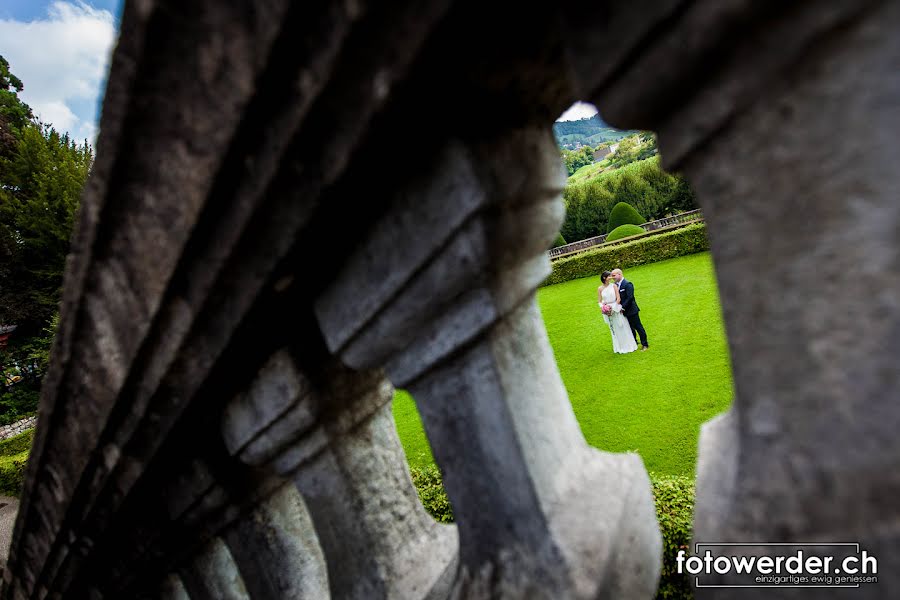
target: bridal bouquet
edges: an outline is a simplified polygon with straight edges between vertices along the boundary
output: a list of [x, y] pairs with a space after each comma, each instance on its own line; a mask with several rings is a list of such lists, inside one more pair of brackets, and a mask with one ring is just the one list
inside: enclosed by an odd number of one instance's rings
[[605, 304], [603, 305], [602, 306], [602, 311], [604, 315], [611, 316], [612, 313], [612, 309], [611, 305]]

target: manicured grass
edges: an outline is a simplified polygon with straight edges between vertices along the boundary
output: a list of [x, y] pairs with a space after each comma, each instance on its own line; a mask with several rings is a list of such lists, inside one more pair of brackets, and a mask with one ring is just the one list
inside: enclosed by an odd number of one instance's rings
[[[638, 451], [649, 471], [661, 474], [694, 474], [700, 424], [729, 407], [732, 395], [730, 364], [711, 259], [708, 252], [629, 269], [624, 275], [635, 284], [635, 294], [649, 338], [651, 350], [624, 355], [613, 354], [608, 328], [603, 322], [597, 303], [598, 276], [538, 289], [538, 299], [559, 369], [585, 438], [592, 445], [609, 451]], [[394, 399], [394, 416], [410, 464], [423, 467], [433, 461], [412, 398], [402, 391]]]

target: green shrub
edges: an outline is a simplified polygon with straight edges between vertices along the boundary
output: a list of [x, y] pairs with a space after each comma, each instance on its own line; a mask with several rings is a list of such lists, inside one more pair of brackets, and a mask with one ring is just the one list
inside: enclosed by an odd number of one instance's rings
[[586, 167], [570, 179], [562, 194], [567, 214], [561, 229], [564, 236], [570, 243], [608, 232], [607, 225], [612, 207], [619, 202], [627, 202], [649, 221], [697, 208], [690, 185], [679, 175], [668, 173], [660, 168], [658, 155], [617, 169], [601, 169], [605, 162]]
[[583, 252], [569, 257], [561, 258], [552, 262], [552, 273], [541, 285], [551, 285], [579, 278], [599, 275], [602, 271], [617, 268], [623, 269], [687, 255], [708, 250], [709, 245], [703, 224], [693, 224], [667, 233], [653, 235], [622, 243]]
[[0, 391], [0, 425], [6, 425], [10, 424], [34, 414], [38, 406], [40, 394], [39, 390], [35, 389], [24, 383], [20, 383], [11, 387], [5, 392]]
[[[688, 549], [692, 532], [691, 528], [694, 497], [694, 483], [691, 478], [684, 476], [658, 476], [650, 473], [651, 486], [656, 506], [657, 517], [663, 539], [663, 564], [657, 599], [676, 600], [688, 600], [693, 597], [689, 581], [686, 574], [677, 574], [676, 559], [679, 549]], [[411, 467], [411, 475], [420, 498], [427, 512], [440, 522], [447, 523], [453, 522], [453, 517], [448, 498], [442, 485], [440, 472], [436, 466], [431, 465], [424, 468]]]
[[555, 248], [561, 246], [568, 244], [567, 243], [565, 239], [561, 233], [560, 233], [554, 243], [552, 247]]
[[0, 457], [5, 457], [17, 455], [30, 450], [34, 433], [34, 429], [32, 429], [20, 434], [0, 441]]
[[620, 202], [615, 205], [610, 213], [607, 229], [607, 233], [610, 233], [620, 226], [628, 224], [639, 225], [647, 222], [633, 206], [625, 202]]
[[646, 233], [644, 229], [638, 225], [632, 224], [624, 224], [616, 228], [609, 233], [605, 240], [607, 242], [614, 241], [628, 237], [641, 234]]
[[0, 494], [11, 496], [19, 496], [24, 482], [25, 470], [28, 458], [29, 451], [27, 450], [11, 456], [0, 456]]
[[690, 582], [687, 574], [678, 574], [676, 559], [679, 550], [689, 551], [692, 529], [692, 520], [695, 488], [693, 479], [685, 476], [663, 476], [650, 474], [658, 521], [663, 539], [663, 565], [656, 599], [671, 599], [680, 600], [693, 598]]
[[446, 523], [453, 522], [453, 515], [449, 500], [442, 484], [442, 476], [437, 466], [433, 464], [422, 468], [416, 467], [410, 467], [412, 479], [422, 503], [428, 513], [439, 522]]

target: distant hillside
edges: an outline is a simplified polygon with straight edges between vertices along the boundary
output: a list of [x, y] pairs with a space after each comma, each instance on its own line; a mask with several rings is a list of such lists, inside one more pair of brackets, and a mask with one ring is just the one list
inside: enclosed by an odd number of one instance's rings
[[621, 139], [635, 132], [632, 131], [623, 131], [611, 127], [601, 120], [598, 115], [580, 120], [556, 122], [553, 127], [555, 136], [558, 144], [561, 148], [572, 149], [585, 145], [594, 147], [603, 142]]

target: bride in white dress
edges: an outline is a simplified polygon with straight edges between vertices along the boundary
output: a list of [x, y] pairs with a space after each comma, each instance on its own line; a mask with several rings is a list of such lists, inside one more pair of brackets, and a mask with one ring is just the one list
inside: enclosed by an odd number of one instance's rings
[[610, 328], [614, 353], [629, 353], [637, 350], [638, 346], [626, 317], [622, 312], [621, 302], [618, 288], [609, 271], [604, 271], [601, 276], [602, 285], [598, 290], [598, 305], [602, 308], [609, 305], [609, 314], [604, 311], [603, 318]]

